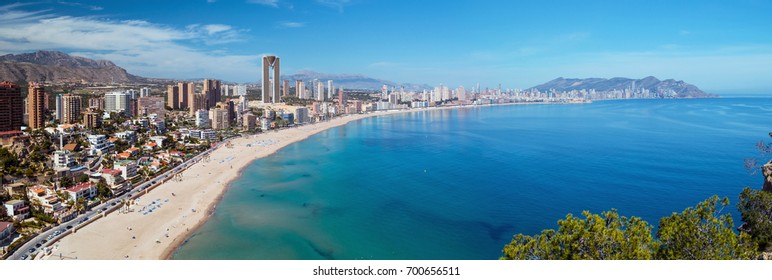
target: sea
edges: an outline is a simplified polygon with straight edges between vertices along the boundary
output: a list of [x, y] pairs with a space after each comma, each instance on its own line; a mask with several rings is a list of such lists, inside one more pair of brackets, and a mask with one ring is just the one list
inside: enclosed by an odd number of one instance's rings
[[514, 234], [538, 234], [544, 229], [557, 229], [557, 221], [570, 213], [579, 216], [584, 209], [596, 214], [616, 208], [621, 216], [639, 216], [656, 227], [661, 219], [715, 195], [729, 198], [732, 203], [721, 212], [731, 214], [737, 227], [741, 220], [735, 204], [743, 187], [761, 188], [761, 174], [752, 175], [743, 165], [747, 157], [767, 161], [754, 147], [759, 140], [768, 141], [772, 130], [772, 98], [719, 98], [707, 99], [595, 101], [589, 104], [542, 104], [472, 107], [405, 113], [367, 118], [324, 131], [250, 164], [230, 186], [212, 216], [171, 257], [177, 259], [313, 260], [317, 259], [370, 260], [460, 260], [497, 259]]

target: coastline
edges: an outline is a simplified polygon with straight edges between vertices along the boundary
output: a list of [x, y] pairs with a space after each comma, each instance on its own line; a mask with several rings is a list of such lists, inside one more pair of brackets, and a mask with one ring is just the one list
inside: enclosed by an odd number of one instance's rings
[[[204, 224], [215, 210], [233, 180], [240, 177], [244, 169], [256, 160], [270, 155], [287, 146], [329, 129], [347, 124], [352, 121], [373, 117], [404, 113], [463, 108], [466, 106], [450, 106], [392, 111], [382, 111], [368, 114], [350, 115], [333, 119], [328, 121], [254, 135], [240, 137], [228, 140], [233, 144], [233, 148], [227, 148], [224, 144], [210, 153], [211, 162], [199, 161], [180, 173], [182, 180], [171, 180], [163, 183], [139, 198], [129, 213], [114, 212], [99, 219], [54, 243], [51, 252], [37, 259], [61, 260], [72, 259], [102, 260], [133, 259], [169, 259], [180, 246], [199, 228]], [[491, 105], [515, 105], [515, 103]], [[147, 211], [151, 206], [153, 211]]]
[[266, 157], [289, 145], [306, 139], [318, 133], [365, 118], [415, 112], [496, 106], [540, 104], [552, 104], [545, 102], [514, 103], [459, 106], [433, 107], [407, 110], [381, 111], [366, 114], [350, 115], [323, 122], [235, 138], [227, 140], [233, 144], [233, 148], [227, 148], [225, 144], [210, 152], [211, 162], [200, 161], [180, 172], [181, 180], [171, 180], [163, 183], [139, 198], [129, 213], [111, 213], [66, 236], [52, 245], [50, 253], [36, 259], [88, 259], [92, 260], [141, 259], [151, 260], [170, 259], [179, 247], [185, 243], [211, 216], [232, 182], [240, 177], [244, 169], [258, 159]]

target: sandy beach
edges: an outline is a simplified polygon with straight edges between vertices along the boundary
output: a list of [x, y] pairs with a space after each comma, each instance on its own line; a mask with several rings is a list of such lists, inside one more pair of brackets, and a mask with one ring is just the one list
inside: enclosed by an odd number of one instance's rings
[[208, 160], [202, 160], [180, 173], [181, 179], [169, 180], [137, 199], [130, 212], [124, 213], [115, 211], [66, 236], [52, 245], [50, 254], [37, 258], [53, 260], [66, 260], [165, 259], [200, 225], [206, 221], [231, 181], [238, 177], [242, 169], [255, 160], [267, 156], [288, 145], [330, 128], [342, 125], [358, 119], [403, 112], [392, 111], [358, 115], [350, 115], [319, 123], [231, 139], [232, 147], [222, 145], [211, 153]]

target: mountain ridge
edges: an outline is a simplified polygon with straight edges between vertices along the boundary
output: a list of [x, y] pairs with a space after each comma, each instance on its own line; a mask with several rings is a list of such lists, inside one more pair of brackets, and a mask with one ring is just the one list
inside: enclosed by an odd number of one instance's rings
[[639, 91], [644, 89], [661, 97], [667, 96], [671, 97], [682, 98], [716, 97], [717, 95], [707, 93], [701, 90], [696, 86], [685, 82], [681, 80], [670, 79], [660, 80], [653, 76], [648, 76], [641, 79], [635, 79], [620, 77], [608, 78], [566, 78], [560, 77], [539, 85], [530, 88], [527, 90], [538, 90], [543, 92], [553, 90], [560, 92], [576, 90], [594, 90], [602, 92], [609, 91], [622, 91], [626, 90]]

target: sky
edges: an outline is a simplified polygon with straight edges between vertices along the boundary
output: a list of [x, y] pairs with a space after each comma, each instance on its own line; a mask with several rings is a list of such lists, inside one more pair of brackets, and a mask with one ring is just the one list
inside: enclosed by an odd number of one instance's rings
[[258, 82], [260, 77], [262, 55], [273, 54], [280, 57], [282, 75], [305, 70], [339, 74], [358, 74], [397, 82], [470, 87], [478, 83], [484, 87], [528, 88], [559, 77], [578, 78], [647, 77], [683, 80], [711, 93], [772, 93], [772, 1], [634, 1], [494, 1], [258, 0], [86, 1], [63, 1], [13, 2], [0, 1], [0, 54], [32, 52], [38, 50], [57, 50], [94, 59], [107, 59], [139, 76], [176, 79], [214, 78], [235, 82]]

